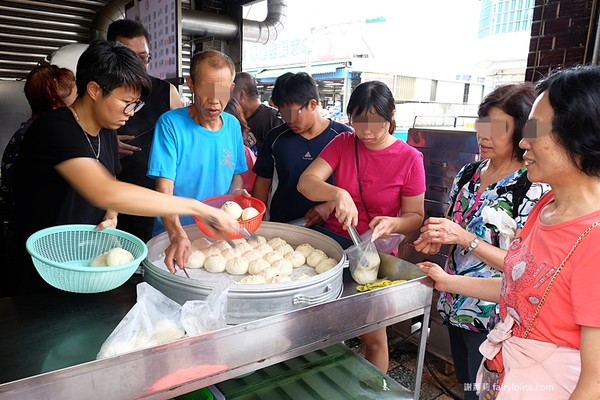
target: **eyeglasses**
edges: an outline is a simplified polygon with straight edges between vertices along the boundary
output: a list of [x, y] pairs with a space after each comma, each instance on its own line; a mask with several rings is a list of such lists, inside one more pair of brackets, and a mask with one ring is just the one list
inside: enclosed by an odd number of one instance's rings
[[298, 110], [294, 112], [292, 108], [286, 108], [288, 107], [280, 108], [279, 110], [281, 117], [284, 122], [291, 122], [296, 119], [298, 118], [304, 108], [307, 107], [309, 102], [308, 101], [301, 105], [301, 106]]
[[118, 100], [126, 104], [126, 105], [123, 110], [124, 114], [128, 114], [132, 112], [135, 113], [139, 111], [145, 104], [145, 102], [140, 100], [135, 101], [131, 102], [126, 101], [116, 96], [109, 90], [103, 87], [102, 86], [103, 89]]
[[144, 64], [149, 64], [152, 58], [151, 54], [149, 53], [137, 53], [138, 56]]

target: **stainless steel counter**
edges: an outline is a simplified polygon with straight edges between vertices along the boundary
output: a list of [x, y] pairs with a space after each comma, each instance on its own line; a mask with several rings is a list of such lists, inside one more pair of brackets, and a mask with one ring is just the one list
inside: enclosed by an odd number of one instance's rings
[[[346, 269], [344, 276], [344, 293], [339, 299], [287, 313], [242, 324], [160, 346], [103, 360], [94, 360], [102, 343], [135, 302], [135, 286], [141, 279], [135, 276], [122, 287], [108, 293], [93, 295], [79, 295], [62, 292], [24, 298], [0, 298], [0, 399], [117, 399], [167, 399], [328, 346], [373, 330], [421, 315], [424, 319], [423, 326], [428, 326], [433, 288], [423, 283], [426, 278], [359, 294]], [[422, 332], [418, 355], [414, 399], [418, 399], [427, 337]]]

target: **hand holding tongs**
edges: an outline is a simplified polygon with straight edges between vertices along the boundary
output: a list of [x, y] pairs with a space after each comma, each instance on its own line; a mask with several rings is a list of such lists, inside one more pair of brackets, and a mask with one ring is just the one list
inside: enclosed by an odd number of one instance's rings
[[[236, 247], [234, 242], [226, 236], [226, 235], [222, 230], [221, 226], [216, 218], [211, 216], [208, 221], [209, 226], [223, 239], [233, 248]], [[239, 231], [246, 239], [257, 239], [257, 237], [254, 233], [250, 233], [246, 228], [240, 226]]]

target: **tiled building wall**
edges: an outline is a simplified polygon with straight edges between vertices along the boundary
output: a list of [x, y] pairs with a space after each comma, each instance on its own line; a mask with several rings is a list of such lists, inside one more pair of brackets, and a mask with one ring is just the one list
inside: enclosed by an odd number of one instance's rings
[[531, 33], [531, 39], [526, 72], [526, 81], [537, 81], [559, 66], [570, 66], [590, 63], [592, 57], [596, 32], [598, 10], [594, 6], [594, 0], [536, 0]]

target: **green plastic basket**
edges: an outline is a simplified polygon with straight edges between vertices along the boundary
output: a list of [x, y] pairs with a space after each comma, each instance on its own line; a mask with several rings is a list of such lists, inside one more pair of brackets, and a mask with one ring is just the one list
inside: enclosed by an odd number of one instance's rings
[[[95, 225], [62, 225], [41, 230], [30, 236], [26, 243], [26, 247], [38, 272], [45, 281], [54, 287], [67, 291], [79, 293], [96, 293], [111, 290], [118, 287], [127, 281], [134, 273], [147, 254], [147, 248], [144, 242], [135, 236], [121, 230], [108, 228], [97, 232]], [[126, 264], [110, 267], [91, 267], [91, 259], [115, 247], [120, 247], [132, 253], [134, 260]]]

